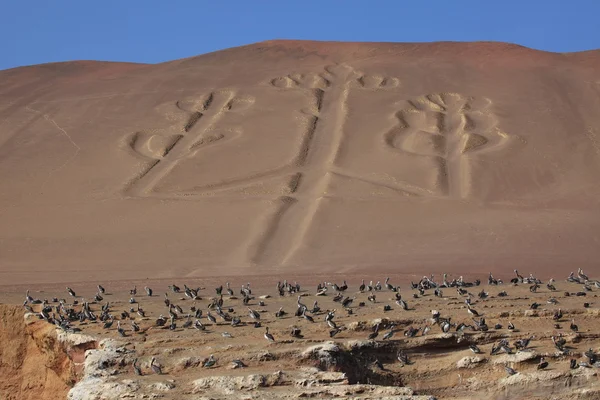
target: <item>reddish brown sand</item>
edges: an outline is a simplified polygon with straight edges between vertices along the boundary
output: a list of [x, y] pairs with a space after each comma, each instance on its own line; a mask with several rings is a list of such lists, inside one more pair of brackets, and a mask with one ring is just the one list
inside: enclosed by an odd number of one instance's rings
[[271, 41], [155, 65], [82, 61], [24, 67], [0, 72], [0, 283], [7, 291], [19, 285], [151, 279], [332, 274], [393, 273], [409, 277], [432, 273], [510, 272], [514, 268], [562, 277], [582, 266], [591, 277], [599, 275], [600, 246], [600, 51], [556, 55], [503, 43], [450, 43], [410, 44]]

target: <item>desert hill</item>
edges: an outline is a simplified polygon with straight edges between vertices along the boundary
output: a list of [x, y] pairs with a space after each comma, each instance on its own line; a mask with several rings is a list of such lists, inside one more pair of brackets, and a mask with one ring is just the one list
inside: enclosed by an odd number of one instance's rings
[[597, 273], [600, 239], [600, 51], [563, 54], [543, 52], [503, 43], [354, 43], [270, 41], [155, 65], [83, 61], [39, 65], [0, 71], [0, 274], [2, 284], [234, 275], [357, 273], [365, 270], [399, 274], [464, 273], [471, 271], [546, 271], [582, 267]]

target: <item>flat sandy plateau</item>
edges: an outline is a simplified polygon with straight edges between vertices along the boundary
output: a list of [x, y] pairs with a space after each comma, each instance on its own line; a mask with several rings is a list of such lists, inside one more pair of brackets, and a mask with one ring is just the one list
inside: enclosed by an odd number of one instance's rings
[[552, 275], [583, 267], [590, 275], [600, 271], [600, 51], [554, 54], [501, 43], [451, 43], [407, 44], [271, 41], [155, 65], [82, 61], [29, 66], [0, 72], [0, 284], [10, 290], [13, 285], [148, 279], [331, 274], [393, 273], [415, 278], [427, 273], [505, 272], [516, 268]]

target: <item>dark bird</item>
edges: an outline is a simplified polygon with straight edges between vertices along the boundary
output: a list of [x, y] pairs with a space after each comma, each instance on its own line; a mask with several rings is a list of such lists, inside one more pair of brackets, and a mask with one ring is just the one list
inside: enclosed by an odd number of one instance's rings
[[554, 312], [553, 318], [555, 321], [559, 321], [563, 316], [562, 310], [560, 308]]
[[329, 333], [330, 338], [331, 338], [335, 337], [338, 333], [342, 331], [343, 330], [339, 328], [335, 328], [329, 331]]
[[273, 335], [269, 333], [269, 329], [270, 328], [266, 327], [266, 331], [264, 335], [265, 339], [272, 343], [275, 342], [274, 336]]
[[137, 364], [138, 359], [136, 357], [133, 362], [132, 364], [135, 374], [141, 376], [143, 375], [141, 369]]
[[410, 360], [407, 354], [402, 351], [400, 351], [397, 353], [397, 357], [398, 361], [402, 364], [402, 366], [411, 364]]
[[548, 366], [548, 362], [546, 361], [544, 357], [541, 357], [539, 364], [537, 365], [537, 369], [544, 369]]
[[256, 311], [248, 307], [249, 312], [249, 316], [253, 319], [258, 320], [260, 320], [260, 314]]
[[578, 326], [575, 324], [574, 319], [573, 319], [570, 325], [570, 329], [574, 331], [575, 332], [579, 331], [578, 330]]
[[304, 337], [301, 335], [301, 329], [300, 329], [296, 327], [292, 327], [291, 331], [290, 332], [290, 336], [294, 337], [295, 338], [300, 338]]
[[162, 368], [160, 364], [155, 363], [155, 361], [156, 361], [154, 357], [152, 357], [150, 365], [151, 369], [155, 372], [154, 373], [161, 375], [162, 373]]
[[511, 376], [516, 374], [518, 372], [516, 371], [512, 368], [508, 366], [504, 366], [506, 373], [507, 371], [508, 376]]
[[470, 346], [469, 344], [469, 348], [473, 353], [477, 354], [480, 354], [481, 352], [481, 351], [477, 345], [473, 344], [471, 344]]
[[379, 332], [380, 325], [379, 323], [375, 326], [375, 330], [371, 333], [368, 336], [368, 340], [372, 340], [376, 338], [378, 336]]

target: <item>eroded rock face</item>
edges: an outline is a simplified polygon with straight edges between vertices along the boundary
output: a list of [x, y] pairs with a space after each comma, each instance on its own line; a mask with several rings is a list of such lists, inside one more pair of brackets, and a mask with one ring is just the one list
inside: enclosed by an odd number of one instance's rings
[[117, 399], [137, 391], [140, 387], [136, 381], [130, 380], [118, 380], [111, 379], [115, 374], [121, 360], [126, 352], [118, 343], [110, 339], [104, 339], [99, 344], [98, 349], [88, 350], [85, 354], [85, 358], [82, 379], [69, 391], [67, 399], [72, 400], [86, 400]]
[[457, 368], [472, 368], [476, 366], [476, 364], [483, 362], [486, 359], [483, 357], [465, 357], [463, 358], [457, 362]]
[[519, 352], [512, 354], [505, 354], [499, 355], [493, 358], [492, 359], [492, 364], [519, 363], [535, 359], [540, 355], [533, 351], [522, 351], [524, 352]]
[[262, 387], [268, 387], [278, 385], [283, 379], [283, 373], [279, 371], [271, 374], [255, 374], [243, 376], [214, 376], [202, 378], [193, 381], [193, 393], [214, 392], [226, 394], [233, 394], [239, 391], [246, 391], [255, 390]]
[[65, 397], [70, 385], [74, 380], [74, 369], [71, 361], [56, 333], [56, 328], [31, 314], [24, 319], [22, 307], [0, 305], [0, 398], [10, 400], [40, 400], [61, 398]]

